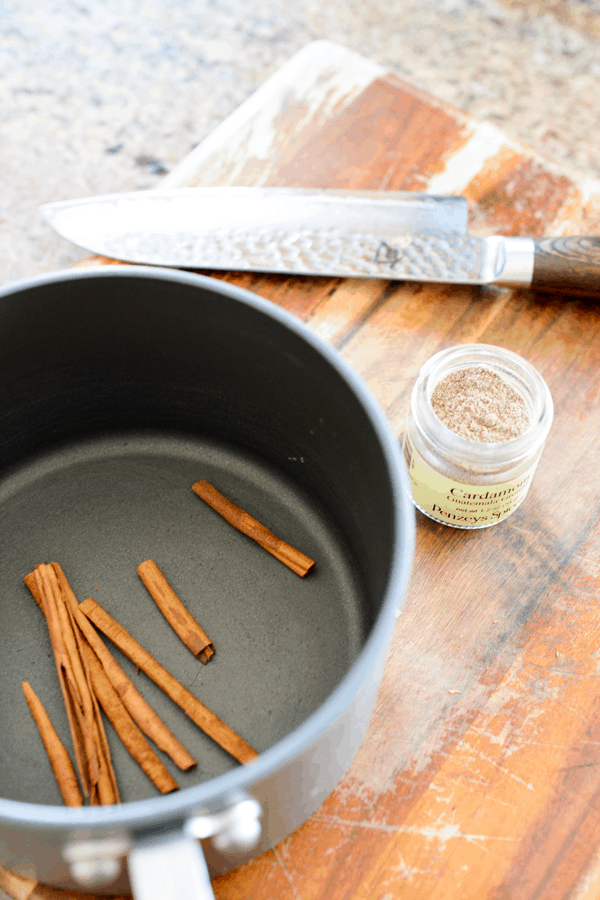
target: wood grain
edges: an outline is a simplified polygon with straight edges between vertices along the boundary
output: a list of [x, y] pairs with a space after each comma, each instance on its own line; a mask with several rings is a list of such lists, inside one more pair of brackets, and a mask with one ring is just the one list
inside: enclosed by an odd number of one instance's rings
[[[543, 374], [554, 398], [555, 421], [528, 496], [520, 508], [498, 527], [476, 532], [457, 531], [418, 515], [416, 560], [406, 605], [395, 632], [370, 729], [349, 772], [320, 809], [299, 829], [271, 851], [212, 882], [218, 900], [274, 898], [287, 900], [592, 900], [600, 895], [599, 649], [600, 631], [597, 598], [600, 587], [600, 306], [564, 293], [208, 272], [214, 276], [253, 291], [290, 311], [337, 348], [373, 390], [400, 438], [413, 382], [422, 363], [438, 350], [467, 341], [501, 345], [522, 354]], [[465, 194], [469, 199], [473, 232], [555, 237], [600, 233], [600, 184], [551, 163], [491, 126], [424, 95], [372, 63], [327, 42], [317, 42], [297, 55], [166, 179], [171, 186], [199, 184], [251, 184], [422, 190]]]
[[592, 292], [600, 296], [600, 237], [571, 236], [540, 239], [535, 241], [534, 266], [532, 284], [534, 290], [547, 289], [564, 291], [571, 289]]

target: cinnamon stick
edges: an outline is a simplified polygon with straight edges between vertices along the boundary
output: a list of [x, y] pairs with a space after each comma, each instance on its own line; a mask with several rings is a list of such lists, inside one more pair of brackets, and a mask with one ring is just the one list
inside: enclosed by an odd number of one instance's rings
[[91, 597], [80, 604], [80, 609], [125, 655], [149, 677], [209, 736], [241, 763], [249, 762], [258, 756], [257, 752], [184, 687], [165, 669], [117, 622], [101, 607]]
[[67, 614], [66, 620], [70, 626], [81, 663], [81, 669], [90, 697], [92, 713], [92, 727], [94, 747], [98, 750], [99, 769], [97, 787], [97, 801], [92, 797], [92, 803], [98, 802], [103, 805], [111, 804], [120, 802], [116, 778], [112, 762], [108, 741], [100, 712], [99, 704], [92, 683], [91, 675], [85, 659], [85, 643], [73, 619], [71, 611], [65, 602], [61, 591], [61, 599], [63, 600], [62, 611]]
[[155, 785], [161, 793], [170, 793], [179, 787], [162, 762], [150, 746], [125, 708], [103, 669], [102, 665], [89, 644], [83, 644], [84, 656], [90, 674], [94, 693], [108, 718], [129, 753]]
[[74, 614], [75, 619], [88, 643], [100, 661], [104, 671], [126, 710], [140, 730], [155, 743], [157, 747], [167, 753], [176, 765], [185, 772], [195, 768], [196, 762], [186, 749], [177, 739], [143, 697], [116, 661], [86, 616], [77, 608]]
[[55, 570], [65, 598], [80, 630], [100, 661], [107, 676], [129, 714], [141, 731], [155, 743], [157, 747], [167, 753], [178, 767], [184, 771], [192, 770], [198, 764], [142, 696], [114, 658], [88, 619], [80, 612], [78, 602], [60, 565], [56, 562], [51, 564]]
[[[128, 713], [134, 724], [162, 750], [169, 755], [175, 764], [185, 772], [196, 767], [196, 761], [157, 715], [122, 669], [89, 620], [81, 613], [76, 597], [60, 564], [55, 562], [51, 564], [55, 572], [70, 613], [85, 642], [102, 665], [102, 669], [124, 710], [109, 712], [96, 688], [100, 676], [96, 676], [96, 682], [93, 686], [101, 705], [125, 746], [131, 751], [128, 745], [132, 728], [126, 725], [127, 733], [124, 737], [115, 721], [128, 722], [122, 712]], [[42, 608], [33, 571], [24, 580], [38, 606]], [[170, 785], [163, 793], [176, 789], [177, 785], [165, 768], [169, 781], [162, 775], [164, 786]], [[150, 751], [161, 766], [161, 762], [150, 746]], [[109, 693], [105, 688], [103, 695], [106, 700]], [[136, 737], [135, 742], [141, 749], [142, 745]], [[155, 782], [156, 786], [162, 791], [161, 785]], [[85, 656], [89, 665], [91, 657]]]
[[[50, 627], [46, 618], [49, 630], [50, 638], [55, 660], [59, 682], [65, 705], [73, 747], [84, 795], [89, 798], [89, 783], [87, 778], [85, 756], [81, 731], [72, 696], [65, 678], [64, 670], [60, 662], [60, 649], [57, 642], [53, 642]], [[41, 611], [45, 614], [43, 605], [42, 596], [38, 590], [36, 582], [35, 573], [31, 572], [25, 579], [27, 585], [30, 589]]]
[[251, 538], [276, 558], [302, 577], [303, 577], [315, 567], [315, 561], [284, 541], [278, 538], [262, 524], [219, 492], [216, 488], [204, 480], [200, 480], [193, 485], [194, 492], [230, 524], [239, 531]]
[[[90, 805], [119, 803], [119, 795], [105, 732], [97, 701], [92, 690], [89, 673], [82, 657], [81, 642], [69, 614], [55, 570], [51, 565], [40, 565], [35, 567], [33, 576], [38, 602], [46, 618], [61, 688], [65, 702], [77, 762], [84, 793], [90, 800]], [[32, 579], [27, 576], [26, 585]]]
[[74, 767], [67, 750], [58, 735], [42, 703], [28, 682], [21, 682], [24, 695], [46, 751], [53, 772], [64, 803], [69, 806], [82, 806], [83, 799], [76, 775]]
[[54, 602], [48, 603], [37, 566], [32, 574], [40, 607], [45, 616], [59, 680], [69, 723], [76, 761], [83, 790], [85, 797], [90, 797], [90, 779], [86, 751], [79, 712], [80, 708], [74, 696], [74, 686], [67, 676], [69, 665], [60, 629], [55, 615]]
[[206, 665], [215, 652], [213, 643], [175, 593], [161, 571], [153, 560], [149, 559], [137, 566], [137, 572], [145, 586], [166, 619], [188, 649]]

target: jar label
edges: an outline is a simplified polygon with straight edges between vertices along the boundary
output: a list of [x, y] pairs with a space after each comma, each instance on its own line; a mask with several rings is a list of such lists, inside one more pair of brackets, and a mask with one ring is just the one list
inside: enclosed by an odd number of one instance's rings
[[528, 470], [513, 481], [494, 485], [474, 485], [456, 481], [441, 474], [428, 465], [413, 448], [409, 469], [415, 504], [426, 514], [435, 519], [459, 528], [478, 528], [494, 524], [505, 518], [518, 507], [526, 495], [537, 464], [537, 460]]

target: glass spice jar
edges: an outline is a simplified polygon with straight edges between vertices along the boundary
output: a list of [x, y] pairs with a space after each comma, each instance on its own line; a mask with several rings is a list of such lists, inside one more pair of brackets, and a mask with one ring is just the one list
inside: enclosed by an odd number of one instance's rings
[[[403, 451], [409, 470], [415, 506], [432, 519], [457, 528], [485, 528], [498, 523], [514, 512], [525, 498], [552, 422], [553, 404], [550, 392], [543, 378], [531, 364], [514, 352], [496, 346], [483, 344], [464, 344], [437, 353], [424, 364], [412, 391], [410, 408], [403, 440]], [[528, 415], [528, 426], [517, 436], [500, 442], [482, 442], [464, 437], [447, 427], [434, 412], [432, 397], [437, 384], [452, 373], [472, 367], [483, 367], [498, 376], [523, 399]]]

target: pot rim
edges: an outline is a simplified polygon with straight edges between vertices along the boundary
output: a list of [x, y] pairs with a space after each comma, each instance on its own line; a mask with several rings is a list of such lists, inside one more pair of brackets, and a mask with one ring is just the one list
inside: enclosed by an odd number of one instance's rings
[[278, 306], [247, 290], [208, 276], [168, 268], [114, 264], [95, 268], [64, 269], [25, 278], [0, 287], [0, 300], [26, 290], [57, 282], [83, 280], [91, 278], [144, 278], [175, 282], [209, 290], [245, 304], [274, 319], [306, 341], [335, 369], [357, 397], [379, 441], [387, 467], [394, 496], [394, 545], [392, 562], [382, 604], [370, 634], [346, 673], [322, 704], [292, 731], [261, 754], [256, 761], [170, 794], [108, 807], [67, 807], [0, 799], [0, 822], [27, 828], [94, 830], [134, 827], [161, 819], [182, 817], [206, 812], [217, 800], [237, 797], [299, 755], [329, 727], [356, 696], [367, 672], [371, 671], [390, 641], [394, 625], [404, 603], [413, 560], [415, 539], [415, 517], [407, 474], [399, 444], [384, 413], [367, 386], [336, 349], [311, 332], [303, 322]]

